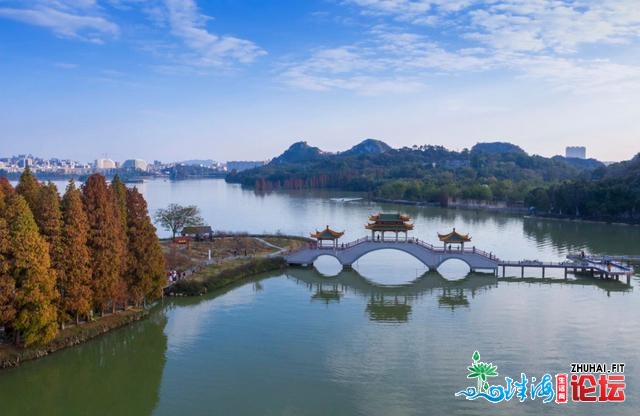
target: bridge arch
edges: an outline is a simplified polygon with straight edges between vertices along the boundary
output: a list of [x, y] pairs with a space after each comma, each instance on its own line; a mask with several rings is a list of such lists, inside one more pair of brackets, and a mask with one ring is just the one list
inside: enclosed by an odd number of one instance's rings
[[390, 250], [402, 252], [410, 255], [417, 260], [429, 270], [434, 266], [429, 264], [425, 260], [425, 259], [420, 257], [419, 254], [415, 253], [408, 249], [403, 245], [382, 245], [384, 246], [374, 247], [370, 248], [358, 254], [351, 259], [354, 262], [369, 254], [377, 251], [386, 250]]
[[324, 253], [320, 253], [313, 262], [313, 267], [322, 275], [326, 277], [333, 277], [338, 275], [343, 270], [343, 266], [339, 259], [335, 255]]
[[436, 267], [436, 269], [440, 267], [442, 265], [449, 261], [454, 260], [460, 261], [464, 263], [468, 266], [471, 271], [474, 267], [465, 259], [459, 256], [455, 255], [447, 255], [439, 261], [439, 262]]

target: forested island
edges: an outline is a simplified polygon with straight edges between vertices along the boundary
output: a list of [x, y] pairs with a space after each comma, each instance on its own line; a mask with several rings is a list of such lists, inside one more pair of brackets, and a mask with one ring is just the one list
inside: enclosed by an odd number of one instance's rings
[[144, 199], [136, 188], [127, 188], [117, 176], [108, 185], [104, 176], [97, 174], [91, 175], [79, 190], [71, 179], [62, 198], [53, 183], [39, 183], [27, 168], [14, 189], [6, 178], [0, 178], [0, 325], [4, 337], [20, 347], [40, 346], [52, 342], [65, 326], [78, 326], [95, 321], [97, 317], [120, 310], [139, 309], [147, 302], [161, 296], [165, 277], [165, 260]]
[[394, 149], [379, 140], [367, 139], [343, 153], [327, 153], [304, 142], [297, 142], [267, 165], [238, 173], [230, 173], [226, 178], [227, 182], [236, 183], [258, 190], [331, 188], [340, 190], [365, 192], [373, 199], [454, 206], [463, 201], [478, 204], [518, 207], [533, 214], [544, 216], [611, 221], [640, 222], [640, 154], [631, 160], [606, 166], [598, 160], [530, 155], [518, 146], [505, 142], [481, 143], [460, 152], [449, 150], [441, 146], [425, 145]]

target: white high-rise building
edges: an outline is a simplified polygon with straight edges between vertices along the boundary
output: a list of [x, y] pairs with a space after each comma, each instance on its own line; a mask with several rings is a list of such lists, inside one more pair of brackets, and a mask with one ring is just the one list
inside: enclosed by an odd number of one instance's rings
[[95, 164], [95, 168], [99, 170], [103, 170], [114, 169], [116, 168], [116, 164], [112, 159], [108, 159], [102, 158], [100, 159], [96, 159]]
[[582, 146], [569, 146], [567, 147], [566, 148], [566, 158], [573, 158], [586, 159], [586, 147]]
[[124, 161], [122, 164], [122, 168], [127, 169], [139, 170], [146, 171], [148, 167], [148, 166], [147, 162], [141, 159], [131, 159]]

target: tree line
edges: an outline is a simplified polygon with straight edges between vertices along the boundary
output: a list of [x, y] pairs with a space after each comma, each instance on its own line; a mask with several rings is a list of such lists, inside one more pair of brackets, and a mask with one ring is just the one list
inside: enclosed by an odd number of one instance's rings
[[525, 201], [527, 205], [535, 209], [536, 214], [563, 217], [569, 217], [605, 221], [621, 221], [633, 223], [640, 223], [640, 153], [632, 159], [594, 170], [587, 178], [571, 181], [565, 181], [547, 186], [534, 188], [526, 197]]
[[16, 344], [26, 346], [46, 343], [54, 339], [59, 329], [72, 322], [79, 323], [83, 320], [91, 320], [94, 315], [134, 306], [138, 307], [160, 296], [165, 278], [164, 256], [148, 212], [146, 201], [136, 188], [128, 189], [117, 176], [108, 184], [103, 175], [93, 174], [79, 189], [71, 179], [62, 197], [53, 183], [39, 183], [29, 169], [25, 169], [15, 189], [5, 177], [0, 178], [0, 325]]
[[446, 204], [449, 199], [469, 199], [488, 202], [522, 203], [531, 190], [570, 180], [577, 180], [603, 165], [593, 160], [566, 159], [561, 157], [549, 158], [528, 154], [516, 146], [506, 143], [481, 143], [469, 150], [453, 151], [440, 146], [424, 145], [389, 150], [382, 153], [352, 155], [344, 154], [316, 155], [307, 160], [301, 159], [283, 160], [282, 156], [275, 162], [253, 169], [240, 172], [232, 172], [225, 178], [229, 182], [239, 183], [257, 190], [331, 188], [349, 191], [361, 191], [377, 198]]

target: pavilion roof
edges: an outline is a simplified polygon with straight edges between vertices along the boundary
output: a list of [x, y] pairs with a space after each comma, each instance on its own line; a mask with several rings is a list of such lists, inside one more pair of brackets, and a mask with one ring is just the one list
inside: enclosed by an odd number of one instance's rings
[[315, 238], [319, 240], [334, 240], [339, 238], [344, 235], [344, 231], [340, 232], [330, 229], [328, 225], [327, 225], [325, 229], [321, 231], [316, 230], [316, 232], [310, 234], [312, 238]]
[[392, 224], [376, 223], [365, 224], [366, 229], [377, 231], [404, 231], [413, 230], [415, 224], [407, 223], [396, 223]]
[[369, 219], [371, 221], [378, 222], [376, 221], [391, 222], [403, 222], [410, 221], [411, 218], [407, 215], [396, 212], [382, 212], [375, 215], [371, 215]]
[[467, 234], [463, 234], [458, 233], [453, 227], [453, 231], [447, 234], [442, 234], [438, 233], [438, 237], [440, 241], [447, 243], [460, 243], [471, 242], [471, 237]]
[[364, 228], [375, 231], [407, 231], [413, 229], [414, 225], [408, 222], [412, 219], [407, 215], [401, 214], [398, 212], [382, 212], [375, 215], [371, 215], [369, 218], [370, 223], [366, 224]]

